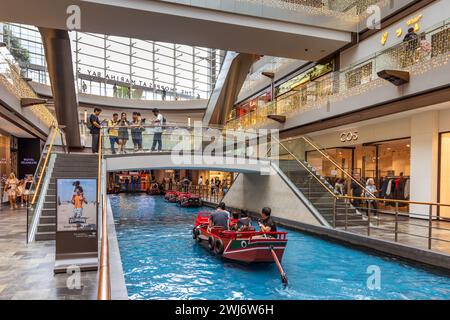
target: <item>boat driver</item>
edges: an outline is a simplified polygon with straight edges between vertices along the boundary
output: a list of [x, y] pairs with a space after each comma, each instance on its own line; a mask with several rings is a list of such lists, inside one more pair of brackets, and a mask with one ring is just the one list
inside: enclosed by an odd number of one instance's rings
[[209, 227], [222, 227], [225, 229], [223, 230], [228, 230], [229, 226], [230, 214], [226, 209], [226, 206], [224, 202], [220, 202], [215, 212], [214, 212], [210, 215], [209, 222]]
[[265, 206], [262, 210], [261, 215], [262, 219], [258, 222], [258, 224], [262, 232], [277, 232], [277, 228], [276, 224], [271, 217], [271, 208]]

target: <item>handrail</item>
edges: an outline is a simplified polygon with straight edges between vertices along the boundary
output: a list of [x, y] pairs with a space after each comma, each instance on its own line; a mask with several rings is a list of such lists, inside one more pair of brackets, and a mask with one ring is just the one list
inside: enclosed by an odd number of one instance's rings
[[99, 140], [98, 166], [97, 197], [98, 204], [100, 207], [100, 199], [102, 202], [102, 208], [101, 217], [102, 221], [101, 228], [101, 244], [100, 251], [99, 270], [98, 287], [97, 300], [110, 300], [111, 298], [110, 282], [109, 261], [108, 229], [107, 216], [107, 207], [106, 194], [101, 194], [102, 188], [101, 180], [102, 174], [102, 151], [103, 137], [102, 132], [100, 129]]
[[337, 199], [355, 199], [364, 200], [368, 201], [368, 200], [384, 202], [395, 202], [409, 204], [428, 205], [432, 205], [450, 207], [450, 204], [445, 204], [434, 202], [426, 202], [406, 200], [394, 199], [378, 198], [373, 195], [373, 197], [363, 197], [349, 196], [339, 195], [331, 192], [329, 188], [317, 177], [317, 175], [308, 168], [280, 141], [276, 140], [286, 151], [312, 175], [331, 195]]
[[305, 164], [296, 157], [282, 142], [272, 137], [275, 140], [292, 156], [293, 156], [296, 161], [301, 164], [302, 167], [310, 173], [325, 189], [326, 190], [335, 198], [337, 198], [337, 195], [330, 190], [317, 176], [314, 172], [311, 171], [308, 167], [304, 165]]
[[108, 235], [107, 214], [106, 199], [106, 195], [103, 195], [102, 216], [102, 233], [100, 254], [99, 269], [98, 291], [97, 298], [99, 300], [109, 300], [111, 299], [109, 263], [109, 254]]
[[446, 204], [434, 202], [426, 202], [416, 201], [406, 200], [394, 199], [370, 197], [358, 197], [352, 196], [336, 195], [337, 198], [346, 199], [354, 199], [370, 201], [389, 202], [395, 202], [409, 204], [428, 205], [450, 207], [450, 204]]
[[326, 154], [315, 145], [310, 139], [305, 136], [300, 137], [311, 145], [314, 148], [323, 156], [326, 158], [331, 162], [342, 172], [353, 181], [355, 182], [364, 190], [365, 194], [368, 194], [375, 198], [375, 195], [364, 187], [362, 184], [349, 173], [345, 170], [337, 163], [327, 154]]
[[53, 135], [51, 139], [46, 157], [42, 168], [41, 173], [38, 180], [35, 191], [32, 198], [31, 205], [34, 205], [41, 183], [43, 177], [43, 173], [46, 167], [51, 154], [52, 149], [57, 133], [59, 130], [57, 126], [54, 126], [54, 130]]
[[102, 143], [103, 137], [102, 132], [100, 129], [98, 145], [99, 150], [98, 155], [98, 165], [97, 184], [97, 202], [99, 206], [100, 204], [101, 184], [101, 177], [102, 151]]

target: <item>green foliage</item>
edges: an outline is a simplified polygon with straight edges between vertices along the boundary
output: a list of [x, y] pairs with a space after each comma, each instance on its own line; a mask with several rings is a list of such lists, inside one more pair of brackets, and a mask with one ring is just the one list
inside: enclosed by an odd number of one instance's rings
[[3, 40], [7, 45], [8, 46], [12, 56], [19, 62], [24, 63], [29, 63], [30, 59], [29, 51], [27, 49], [23, 48], [20, 42], [20, 39], [13, 35], [11, 31], [5, 25], [3, 28], [3, 35], [4, 39]]
[[[117, 91], [115, 95], [117, 97], [124, 98], [128, 98], [129, 96], [129, 87], [121, 85], [116, 85]], [[141, 99], [143, 94], [143, 90], [141, 89], [132, 89], [131, 91], [132, 95], [132, 99]]]

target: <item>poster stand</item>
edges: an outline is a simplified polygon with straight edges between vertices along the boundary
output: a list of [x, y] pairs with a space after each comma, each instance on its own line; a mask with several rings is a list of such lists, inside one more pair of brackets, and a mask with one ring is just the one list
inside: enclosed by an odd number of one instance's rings
[[54, 273], [65, 273], [67, 270], [94, 271], [98, 269], [98, 222], [97, 183], [97, 179], [64, 178], [56, 180], [56, 226], [56, 249]]

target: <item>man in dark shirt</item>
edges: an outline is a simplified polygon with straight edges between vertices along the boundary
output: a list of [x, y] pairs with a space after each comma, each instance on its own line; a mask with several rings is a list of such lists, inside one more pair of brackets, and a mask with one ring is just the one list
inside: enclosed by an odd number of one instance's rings
[[216, 226], [217, 227], [222, 227], [226, 230], [230, 229], [229, 228], [230, 213], [225, 209], [226, 207], [224, 202], [221, 202], [218, 206], [215, 212], [214, 212], [210, 215], [209, 222], [209, 226], [212, 227]]
[[415, 32], [413, 27], [410, 27], [408, 30], [408, 31], [403, 40], [403, 42], [407, 42], [412, 40], [416, 40], [418, 39], [418, 35]]
[[238, 219], [237, 226], [238, 231], [247, 231], [250, 229], [251, 225], [251, 220], [248, 216], [248, 211], [244, 209], [242, 210], [241, 211], [240, 218]]
[[101, 126], [100, 121], [98, 117], [102, 111], [100, 108], [94, 108], [94, 113], [90, 115], [89, 121], [91, 126], [90, 127], [90, 131], [92, 138], [92, 153], [98, 153], [99, 149], [99, 139]]
[[[359, 174], [354, 174], [355, 181], [353, 179], [350, 186], [351, 192], [351, 196], [356, 197], [362, 197], [362, 192], [363, 190], [361, 186], [363, 184], [360, 182], [360, 178]], [[353, 206], [357, 208], [361, 206], [361, 199], [352, 199], [353, 205]], [[356, 180], [361, 183], [358, 184], [355, 180]]]
[[277, 228], [276, 224], [271, 217], [271, 208], [265, 206], [262, 210], [261, 214], [262, 220], [258, 223], [260, 228], [262, 232], [277, 232]]

